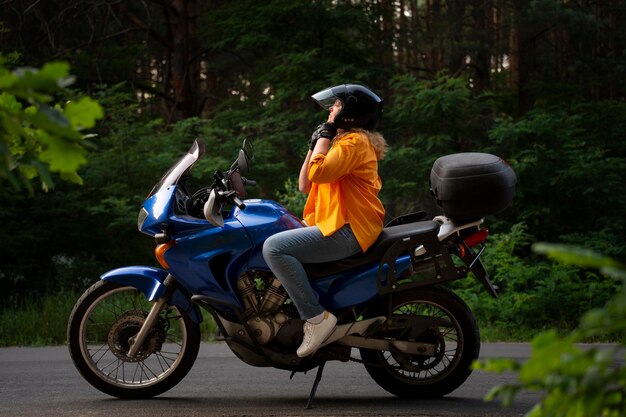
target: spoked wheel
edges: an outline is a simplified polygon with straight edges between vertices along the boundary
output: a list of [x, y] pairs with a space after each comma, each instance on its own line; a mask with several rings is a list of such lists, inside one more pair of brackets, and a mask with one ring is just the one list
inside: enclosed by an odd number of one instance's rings
[[391, 295], [391, 301], [386, 297], [377, 308], [368, 312], [367, 317], [374, 317], [378, 315], [392, 316], [394, 325], [382, 330], [372, 337], [430, 344], [434, 346], [434, 355], [416, 355], [390, 351], [360, 350], [362, 359], [369, 374], [382, 388], [397, 396], [411, 398], [436, 398], [446, 395], [460, 386], [470, 375], [472, 362], [478, 357], [480, 346], [479, 331], [472, 313], [464, 302], [452, 292], [442, 287], [436, 287], [407, 291]]
[[188, 372], [196, 359], [200, 342], [200, 327], [175, 307], [166, 307], [159, 317], [136, 356], [130, 358], [127, 354], [153, 303], [149, 302], [141, 292], [134, 288], [103, 281], [99, 281], [87, 290], [78, 301], [71, 314], [68, 326], [68, 341], [71, 356], [78, 370], [89, 383], [107, 394], [121, 398], [147, 398], [163, 393], [177, 384]]

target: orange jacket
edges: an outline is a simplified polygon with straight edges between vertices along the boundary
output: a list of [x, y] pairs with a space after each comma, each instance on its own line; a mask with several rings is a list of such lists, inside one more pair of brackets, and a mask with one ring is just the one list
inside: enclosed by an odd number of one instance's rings
[[329, 236], [349, 222], [362, 251], [366, 251], [375, 241], [383, 228], [384, 208], [377, 196], [383, 184], [378, 174], [378, 164], [376, 154], [367, 136], [363, 133], [351, 132], [336, 140], [326, 155], [318, 154], [311, 159], [308, 170], [308, 178], [312, 183], [303, 216], [308, 225], [317, 225], [325, 237]]

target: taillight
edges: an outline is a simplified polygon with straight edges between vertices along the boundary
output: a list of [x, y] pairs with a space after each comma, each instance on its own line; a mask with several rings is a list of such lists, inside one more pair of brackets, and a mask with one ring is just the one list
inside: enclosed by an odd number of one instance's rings
[[465, 242], [468, 247], [472, 247], [482, 243], [487, 240], [489, 234], [489, 230], [485, 228], [484, 228], [477, 231], [471, 235], [464, 239]]

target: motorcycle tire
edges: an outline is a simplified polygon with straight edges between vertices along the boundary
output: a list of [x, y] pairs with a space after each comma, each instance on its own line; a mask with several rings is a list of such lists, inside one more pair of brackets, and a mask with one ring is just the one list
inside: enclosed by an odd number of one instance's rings
[[103, 392], [112, 396], [125, 399], [141, 399], [156, 396], [172, 388], [186, 376], [196, 359], [200, 343], [200, 331], [199, 324], [194, 322], [185, 314], [173, 306], [167, 306], [161, 313], [155, 325], [148, 335], [142, 347], [134, 358], [129, 358], [126, 354], [130, 348], [130, 340], [137, 334], [153, 303], [147, 301], [143, 293], [136, 288], [103, 281], [99, 281], [93, 285], [83, 294], [74, 307], [69, 319], [67, 336], [71, 358], [81, 375], [93, 386]]
[[383, 330], [371, 337], [433, 344], [436, 352], [431, 356], [413, 355], [399, 352], [379, 351], [361, 348], [360, 353], [366, 369], [369, 374], [380, 387], [399, 397], [417, 399], [432, 399], [444, 396], [458, 388], [472, 373], [472, 363], [478, 358], [480, 347], [479, 330], [472, 312], [462, 299], [448, 289], [438, 286], [434, 286], [415, 290], [409, 290], [387, 296], [373, 309], [369, 309], [364, 318], [374, 317], [384, 315], [421, 317], [426, 316], [436, 318], [432, 321], [437, 324], [430, 327], [420, 335], [410, 336], [411, 328]]

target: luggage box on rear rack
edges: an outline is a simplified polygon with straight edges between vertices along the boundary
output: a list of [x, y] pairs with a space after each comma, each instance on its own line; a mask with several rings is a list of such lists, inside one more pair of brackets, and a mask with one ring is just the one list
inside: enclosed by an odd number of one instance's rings
[[467, 222], [500, 212], [510, 205], [515, 193], [516, 176], [511, 166], [498, 156], [484, 153], [457, 153], [438, 158], [433, 165], [430, 175], [430, 188], [445, 216], [456, 222]]

